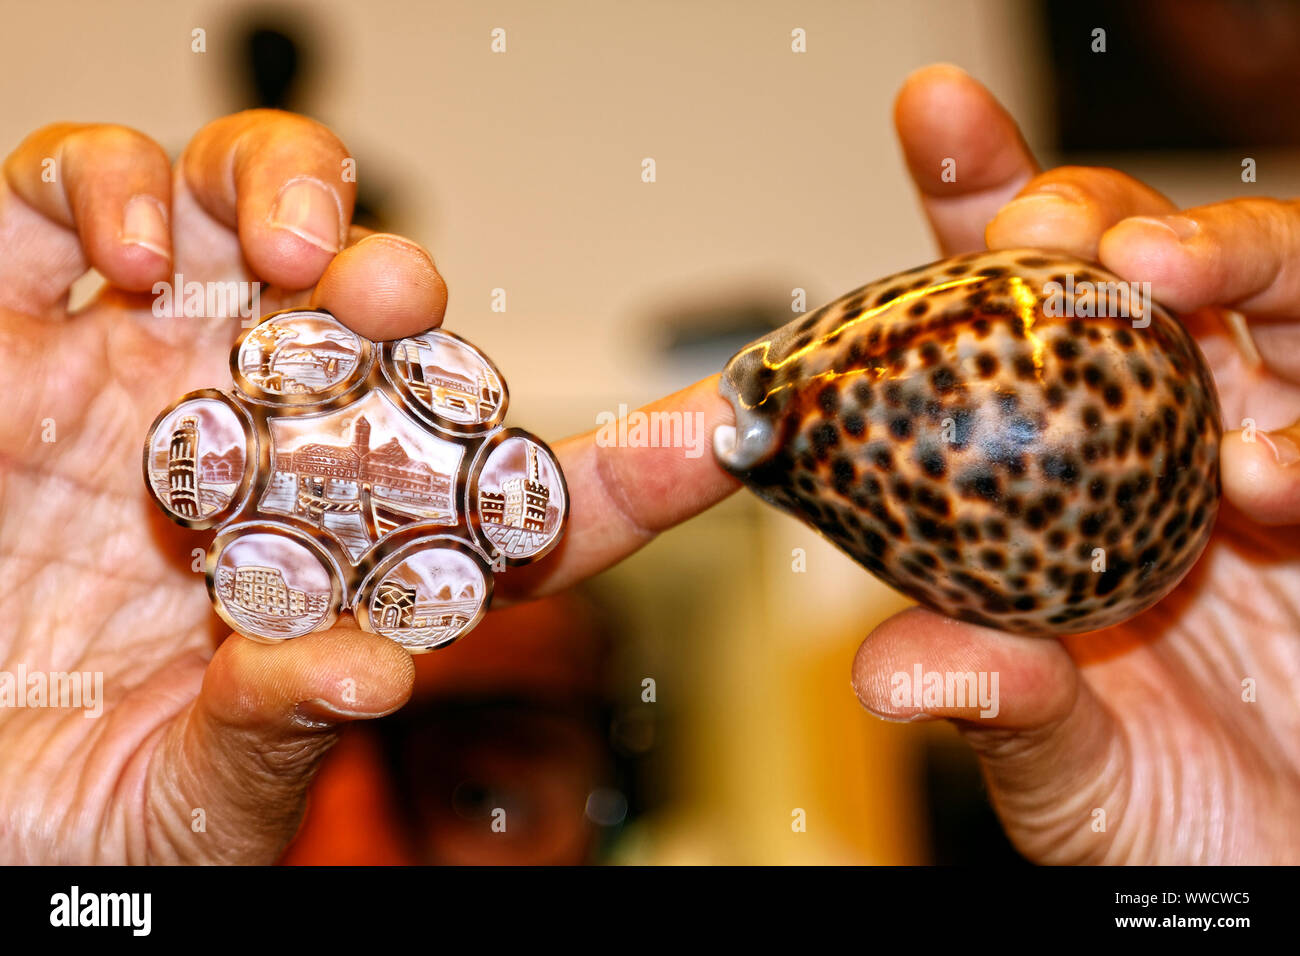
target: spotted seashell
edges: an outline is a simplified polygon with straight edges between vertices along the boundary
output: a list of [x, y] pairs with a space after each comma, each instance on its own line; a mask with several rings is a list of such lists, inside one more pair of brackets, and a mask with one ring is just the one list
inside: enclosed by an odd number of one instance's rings
[[1219, 503], [1220, 408], [1213, 381], [1198, 347], [1173, 315], [1098, 265], [1036, 249], [969, 254], [927, 265], [864, 286], [744, 348], [724, 368], [721, 390], [736, 410], [736, 432], [719, 430], [714, 449], [721, 463], [765, 500], [798, 516], [887, 583], [934, 610], [963, 620], [1024, 634], [1055, 635], [1089, 631], [1120, 623], [1159, 601], [1183, 578], [1206, 546]]

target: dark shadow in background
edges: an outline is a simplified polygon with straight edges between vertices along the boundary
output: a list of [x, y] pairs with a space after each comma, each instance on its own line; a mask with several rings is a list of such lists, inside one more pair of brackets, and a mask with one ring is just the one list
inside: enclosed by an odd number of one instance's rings
[[[1059, 142], [1062, 152], [1279, 147], [1300, 144], [1300, 4], [1292, 0], [1069, 0], [1044, 0], [1039, 21], [1045, 25], [1044, 45], [1054, 80]], [[1106, 52], [1093, 52], [1094, 30], [1105, 29]]]
[[[315, 116], [313, 96], [316, 81], [329, 55], [329, 47], [319, 27], [309, 23], [298, 13], [260, 8], [233, 18], [230, 28], [231, 59], [228, 64], [237, 109], [271, 108]], [[388, 190], [383, 189], [370, 164], [358, 160], [357, 169], [366, 171], [357, 178], [358, 191], [353, 219], [353, 223], [378, 231], [392, 231], [395, 227], [388, 202]], [[345, 143], [349, 143], [348, 130], [335, 131]]]
[[974, 753], [960, 738], [931, 738], [923, 746], [921, 760], [921, 789], [925, 800], [930, 846], [930, 862], [939, 865], [957, 865], [978, 867], [1027, 865], [1028, 861], [1016, 850], [1004, 833], [988, 799], [987, 789]]

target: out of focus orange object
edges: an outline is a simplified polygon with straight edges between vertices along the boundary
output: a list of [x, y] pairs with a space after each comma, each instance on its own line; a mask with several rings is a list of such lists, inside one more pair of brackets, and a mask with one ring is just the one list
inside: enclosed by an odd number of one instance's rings
[[[586, 601], [570, 593], [494, 612], [467, 638], [434, 653], [417, 656], [413, 700], [396, 716], [350, 726], [325, 764], [313, 788], [303, 827], [281, 861], [288, 865], [396, 865], [434, 862], [473, 863], [584, 863], [594, 842], [595, 829], [586, 816], [586, 800], [605, 763], [603, 725], [567, 715], [574, 706], [602, 699], [608, 646]], [[501, 831], [492, 829], [491, 806], [465, 806], [488, 799], [488, 793], [509, 793], [517, 810]], [[395, 751], [405, 770], [399, 773], [385, 749], [384, 732], [405, 720], [410, 742]], [[421, 727], [421, 716], [453, 701], [461, 718]], [[422, 733], [433, 733], [435, 749], [424, 745]], [[433, 767], [420, 764], [424, 754], [436, 759]], [[402, 791], [414, 781], [419, 797]]]

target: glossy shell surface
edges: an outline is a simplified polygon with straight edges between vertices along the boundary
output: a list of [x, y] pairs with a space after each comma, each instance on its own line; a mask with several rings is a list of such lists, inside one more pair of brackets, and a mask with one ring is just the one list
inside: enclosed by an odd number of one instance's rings
[[967, 255], [930, 264], [867, 285], [743, 348], [723, 372], [722, 391], [737, 411], [737, 431], [716, 436], [718, 460], [764, 499], [806, 521], [885, 582], [931, 608], [962, 620], [1026, 634], [1053, 635], [1090, 631], [1122, 622], [1157, 602], [1184, 576], [1206, 546], [1219, 502], [1218, 447], [1222, 426], [1216, 389], [1199, 349], [1176, 318], [1151, 300], [1141, 285], [1126, 283], [1094, 264], [1035, 249]]

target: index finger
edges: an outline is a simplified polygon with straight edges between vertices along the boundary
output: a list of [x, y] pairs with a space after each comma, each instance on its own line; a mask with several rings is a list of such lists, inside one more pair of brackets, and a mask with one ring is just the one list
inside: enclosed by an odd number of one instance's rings
[[345, 177], [349, 156], [341, 141], [327, 127], [305, 117], [273, 110], [251, 110], [220, 118], [201, 129], [186, 149], [179, 164], [186, 183], [199, 205], [214, 219], [237, 231], [244, 256], [259, 277], [287, 289], [304, 289], [315, 284], [333, 256], [343, 248], [354, 206], [356, 187], [354, 177]]
[[1013, 118], [987, 89], [958, 67], [940, 63], [916, 71], [906, 79], [895, 101], [894, 122], [909, 170], [922, 198], [923, 206], [944, 256], [985, 249], [984, 229], [1003, 205], [1010, 201], [1039, 169]]
[[659, 421], [682, 421], [683, 447], [644, 447], [619, 438], [631, 431], [614, 423], [552, 445], [564, 473], [570, 496], [570, 521], [565, 538], [551, 555], [539, 563], [500, 575], [495, 582], [496, 596], [513, 600], [539, 597], [568, 588], [615, 564], [650, 542], [658, 533], [684, 521], [731, 495], [740, 484], [719, 466], [711, 450], [714, 428], [734, 424], [734, 410], [719, 393], [716, 375], [635, 411], [630, 415], [662, 416]]

